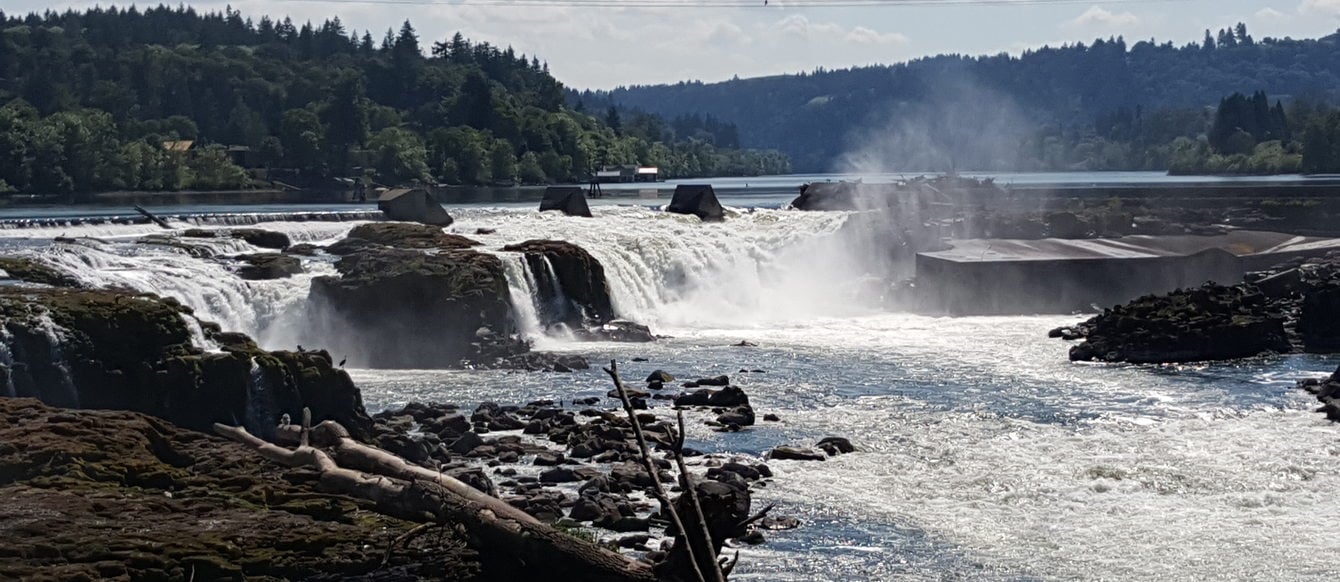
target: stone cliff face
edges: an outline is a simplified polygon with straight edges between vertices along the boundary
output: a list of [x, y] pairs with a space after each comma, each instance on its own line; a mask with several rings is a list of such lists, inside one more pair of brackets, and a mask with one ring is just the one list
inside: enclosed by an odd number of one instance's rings
[[527, 346], [509, 337], [514, 331], [511, 301], [502, 262], [495, 256], [469, 249], [478, 243], [462, 237], [442, 233], [440, 228], [401, 223], [377, 223], [356, 227], [345, 240], [335, 245], [349, 251], [335, 264], [341, 276], [315, 278], [311, 291], [311, 334], [336, 353], [347, 354], [360, 365], [387, 368], [433, 368], [456, 367], [488, 359], [524, 352]]
[[334, 367], [327, 352], [268, 352], [241, 334], [213, 333], [221, 349], [208, 352], [195, 344], [187, 318], [193, 318], [191, 311], [174, 300], [114, 290], [65, 290], [10, 287], [0, 291], [0, 388], [6, 396], [35, 397], [51, 405], [74, 408], [123, 409], [154, 415], [191, 429], [208, 430], [213, 422], [242, 425], [259, 434], [269, 435], [282, 413], [298, 419], [304, 406], [311, 409], [314, 420], [333, 419], [362, 435], [370, 425], [359, 393], [346, 373]]
[[572, 328], [603, 324], [615, 319], [604, 268], [589, 252], [574, 244], [565, 241], [531, 240], [504, 247], [504, 251], [523, 253], [538, 286], [537, 292], [550, 300], [544, 301], [540, 316], [545, 324], [563, 323]]

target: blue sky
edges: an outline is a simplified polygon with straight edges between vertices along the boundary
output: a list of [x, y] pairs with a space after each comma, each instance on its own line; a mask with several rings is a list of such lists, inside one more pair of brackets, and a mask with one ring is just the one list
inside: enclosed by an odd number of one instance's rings
[[[1121, 35], [1129, 41], [1152, 38], [1177, 42], [1198, 41], [1206, 28], [1219, 29], [1243, 20], [1255, 37], [1318, 37], [1340, 30], [1340, 0], [1182, 0], [970, 6], [786, 7], [783, 0], [752, 8], [603, 8], [560, 6], [517, 7], [384, 4], [278, 0], [190, 1], [200, 9], [221, 9], [228, 4], [254, 19], [263, 14], [318, 22], [338, 14], [347, 27], [372, 30], [375, 38], [409, 18], [426, 44], [459, 31], [474, 40], [514, 46], [520, 52], [539, 55], [561, 81], [576, 88], [598, 88], [696, 79], [705, 81], [899, 61], [946, 52], [972, 54], [1017, 52], [1032, 47]], [[6, 0], [4, 10], [13, 13], [67, 6], [89, 6], [95, 2], [54, 2], [39, 0]]]

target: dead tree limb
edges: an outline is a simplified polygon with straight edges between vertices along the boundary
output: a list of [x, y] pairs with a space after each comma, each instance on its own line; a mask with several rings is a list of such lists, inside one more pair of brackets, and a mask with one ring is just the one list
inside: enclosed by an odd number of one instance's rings
[[[688, 555], [693, 574], [699, 582], [707, 582], [695, 552], [692, 538], [659, 479], [659, 472], [652, 458], [650, 450], [630, 399], [617, 371], [617, 361], [611, 359], [611, 367], [603, 369], [611, 378], [632, 426], [635, 438], [641, 452], [640, 456], [653, 488], [653, 494], [660, 503], [662, 514], [667, 516], [675, 527]], [[718, 573], [714, 580], [720, 580], [719, 569], [714, 568]]]
[[[429, 477], [421, 479], [419, 471], [407, 470], [408, 463], [385, 451], [353, 442], [340, 425], [323, 423], [307, 431], [294, 427], [284, 427], [280, 434], [301, 437], [306, 432], [313, 443], [335, 443], [335, 458], [312, 445], [291, 451], [259, 439], [241, 428], [214, 424], [215, 433], [254, 449], [264, 458], [289, 467], [312, 467], [319, 471], [318, 489], [367, 500], [376, 504], [378, 512], [408, 521], [460, 524], [475, 541], [473, 545], [483, 560], [499, 571], [513, 573], [519, 579], [576, 579], [600, 582], [655, 582], [655, 576], [649, 566], [555, 529], [495, 498], [489, 497], [449, 477], [438, 478], [436, 473], [422, 469]], [[472, 494], [461, 494], [446, 485], [448, 481], [458, 483]], [[371, 468], [368, 472], [341, 467], [336, 458], [345, 464]]]
[[701, 551], [705, 561], [702, 567], [707, 568], [710, 563], [710, 571], [715, 574], [714, 578], [715, 582], [725, 582], [725, 576], [722, 565], [718, 561], [717, 554], [712, 535], [698, 498], [697, 491], [683, 457], [683, 449], [686, 436], [686, 431], [682, 409], [676, 408], [678, 432], [671, 449], [671, 453], [679, 470], [681, 486], [689, 500], [689, 505], [693, 510], [701, 531], [697, 534], [701, 536], [699, 552]]
[[133, 208], [138, 212], [162, 228], [170, 230], [173, 228], [167, 222], [153, 214], [141, 206], [135, 205]]

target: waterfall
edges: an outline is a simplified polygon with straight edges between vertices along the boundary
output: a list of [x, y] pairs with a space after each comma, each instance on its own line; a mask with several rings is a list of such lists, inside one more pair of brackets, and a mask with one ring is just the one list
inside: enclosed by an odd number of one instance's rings
[[0, 325], [0, 366], [4, 366], [5, 390], [5, 395], [9, 397], [17, 397], [17, 392], [13, 378], [14, 359], [11, 345], [13, 340], [12, 335], [6, 327]]
[[[870, 258], [888, 250], [855, 243], [844, 228], [850, 213], [777, 210], [736, 211], [722, 223], [704, 223], [692, 216], [677, 215], [640, 207], [598, 207], [594, 219], [502, 209], [471, 209], [456, 213], [455, 229], [463, 233], [486, 227], [494, 232], [473, 236], [491, 248], [530, 239], [566, 240], [585, 248], [604, 266], [615, 314], [664, 330], [730, 326], [753, 327], [780, 321], [794, 321], [867, 312], [874, 308], [858, 300], [861, 282], [869, 271]], [[544, 288], [542, 282], [530, 288]]]
[[544, 327], [540, 320], [537, 305], [538, 295], [533, 277], [530, 272], [529, 266], [524, 255], [519, 253], [499, 253], [509, 287], [509, 293], [519, 333], [526, 339], [535, 340], [544, 336]]
[[49, 314], [43, 313], [36, 317], [37, 324], [36, 328], [42, 330], [49, 348], [48, 357], [57, 374], [60, 392], [66, 398], [65, 402], [53, 404], [74, 408], [81, 408], [80, 399], [69, 364], [63, 353], [64, 331], [51, 319]]
[[242, 425], [250, 432], [263, 438], [269, 438], [274, 432], [278, 420], [275, 413], [274, 397], [264, 368], [252, 357], [250, 371], [248, 376], [245, 403], [245, 417]]
[[206, 336], [199, 320], [192, 316], [181, 313], [181, 317], [190, 333], [191, 339], [191, 345], [208, 353], [216, 353], [221, 352], [220, 346]]

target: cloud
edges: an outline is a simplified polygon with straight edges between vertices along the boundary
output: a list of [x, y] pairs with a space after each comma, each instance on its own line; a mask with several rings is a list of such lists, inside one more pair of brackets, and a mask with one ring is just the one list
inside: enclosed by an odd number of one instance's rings
[[861, 26], [856, 26], [844, 37], [848, 42], [861, 45], [882, 46], [902, 46], [908, 44], [909, 40], [905, 35], [898, 33], [880, 33], [874, 30]]
[[1270, 7], [1265, 7], [1253, 14], [1255, 19], [1262, 20], [1270, 20], [1286, 18], [1287, 15]]
[[1095, 27], [1113, 29], [1134, 26], [1140, 23], [1140, 18], [1130, 12], [1115, 13], [1095, 5], [1066, 24], [1071, 27]]
[[1325, 15], [1340, 18], [1340, 0], [1303, 0], [1298, 9], [1299, 13], [1307, 15]]

